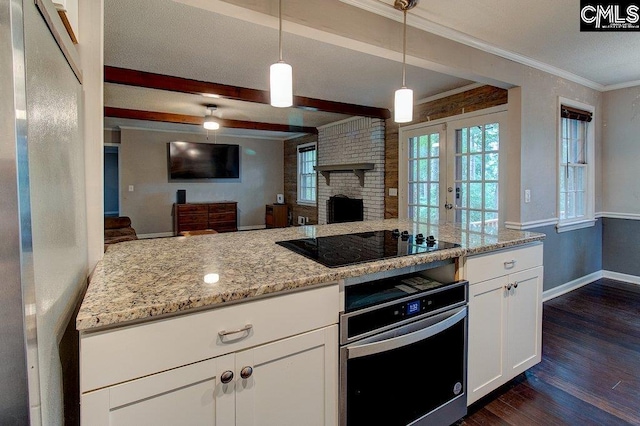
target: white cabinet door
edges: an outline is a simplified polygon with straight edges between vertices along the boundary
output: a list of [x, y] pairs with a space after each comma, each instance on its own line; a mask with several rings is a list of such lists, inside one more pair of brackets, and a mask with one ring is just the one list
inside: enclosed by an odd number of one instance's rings
[[541, 361], [542, 305], [542, 289], [543, 267], [538, 267], [508, 276], [513, 288], [509, 291], [507, 320], [508, 322], [508, 362], [509, 376], [514, 377]]
[[[338, 337], [337, 324], [329, 327], [236, 353], [236, 425], [241, 426], [300, 426], [324, 426], [337, 424], [338, 354]], [[249, 379], [241, 379], [240, 373], [244, 367], [251, 367], [253, 371]]]
[[181, 425], [217, 425], [224, 426], [235, 424], [234, 380], [227, 385], [221, 383], [219, 377], [226, 370], [234, 371], [234, 355], [227, 355], [149, 376], [81, 395], [81, 420], [83, 426], [94, 425], [98, 426]]
[[505, 360], [506, 354], [508, 294], [506, 288], [509, 278], [505, 276], [471, 285], [469, 289], [469, 322], [468, 345], [468, 404], [470, 404], [505, 382]]

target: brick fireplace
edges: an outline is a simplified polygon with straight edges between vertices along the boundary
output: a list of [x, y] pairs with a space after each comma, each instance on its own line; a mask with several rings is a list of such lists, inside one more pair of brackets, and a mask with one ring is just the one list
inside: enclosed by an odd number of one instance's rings
[[318, 166], [335, 166], [358, 163], [367, 164], [373, 164], [373, 169], [363, 171], [363, 186], [358, 175], [350, 171], [330, 172], [330, 181], [328, 186], [325, 178], [322, 174], [318, 173], [318, 224], [327, 224], [327, 200], [332, 196], [341, 194], [353, 198], [363, 199], [363, 220], [375, 220], [384, 218], [385, 124], [384, 120], [361, 117], [356, 117], [336, 124], [319, 128], [318, 141]]

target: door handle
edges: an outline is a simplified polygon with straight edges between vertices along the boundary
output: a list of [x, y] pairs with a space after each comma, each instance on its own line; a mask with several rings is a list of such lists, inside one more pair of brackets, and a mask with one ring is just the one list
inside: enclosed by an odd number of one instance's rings
[[445, 209], [449, 210], [453, 209], [453, 204], [449, 203], [447, 203], [444, 205]]

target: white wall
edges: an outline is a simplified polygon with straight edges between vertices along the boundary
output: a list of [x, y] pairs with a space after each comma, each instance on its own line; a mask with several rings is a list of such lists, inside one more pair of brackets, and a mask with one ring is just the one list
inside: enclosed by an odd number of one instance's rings
[[640, 86], [631, 88], [607, 92], [604, 95], [603, 142], [603, 180], [602, 203], [604, 212], [626, 215], [640, 215], [640, 168], [637, 163], [640, 158]]
[[[206, 135], [132, 129], [121, 129], [120, 134], [120, 177], [121, 191], [120, 214], [131, 218], [133, 226], [139, 235], [169, 233], [173, 231], [172, 206], [176, 201], [176, 191], [184, 188], [187, 192], [187, 202], [204, 202], [230, 200], [238, 202], [238, 227], [264, 226], [265, 205], [275, 202], [276, 194], [283, 193], [284, 171], [284, 161], [283, 142], [279, 140], [257, 139], [218, 136], [216, 142], [220, 143], [237, 144], [241, 146], [240, 180], [201, 182], [169, 182], [167, 160], [167, 143], [172, 141], [207, 142]], [[128, 192], [129, 184], [134, 186], [134, 192]], [[213, 142], [213, 136], [209, 136], [209, 142]]]

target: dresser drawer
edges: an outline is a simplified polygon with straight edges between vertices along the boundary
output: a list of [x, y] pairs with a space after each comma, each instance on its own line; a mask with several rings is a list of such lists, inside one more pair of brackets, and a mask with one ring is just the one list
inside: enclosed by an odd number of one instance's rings
[[233, 212], [227, 212], [225, 213], [209, 213], [208, 217], [210, 222], [228, 222], [235, 223], [236, 219], [236, 214]]
[[507, 249], [469, 257], [466, 262], [466, 277], [472, 286], [475, 283], [521, 271], [543, 265], [543, 244], [539, 243], [537, 244]]
[[215, 204], [210, 204], [209, 207], [209, 213], [216, 213], [233, 212], [233, 214], [235, 214], [236, 208], [236, 204], [234, 203], [217, 203]]
[[[82, 393], [103, 387], [248, 348], [338, 323], [339, 305], [337, 284], [326, 286], [230, 305], [196, 313], [187, 314], [104, 331], [82, 332], [80, 347], [81, 389]], [[250, 325], [251, 329], [221, 337], [219, 332], [240, 330]]]
[[194, 214], [188, 213], [190, 214], [180, 214], [179, 221], [180, 225], [193, 224], [204, 224], [206, 227], [208, 220], [207, 214]]
[[197, 213], [206, 214], [208, 211], [208, 205], [204, 204], [203, 205], [189, 204], [176, 204], [176, 208], [178, 213], [182, 216], [183, 214], [192, 213]]

